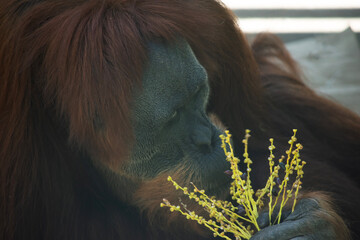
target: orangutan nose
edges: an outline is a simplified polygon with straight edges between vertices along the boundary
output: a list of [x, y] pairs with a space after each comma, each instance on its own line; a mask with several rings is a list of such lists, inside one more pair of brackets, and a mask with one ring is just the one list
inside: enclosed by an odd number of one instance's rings
[[199, 124], [195, 129], [192, 137], [193, 142], [203, 153], [207, 153], [211, 151], [212, 137], [212, 133], [211, 129], [209, 125], [201, 124]]

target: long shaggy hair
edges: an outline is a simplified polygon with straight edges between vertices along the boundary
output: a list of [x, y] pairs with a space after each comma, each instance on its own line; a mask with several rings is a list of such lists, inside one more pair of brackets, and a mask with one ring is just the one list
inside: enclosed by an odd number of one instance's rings
[[[360, 118], [345, 108], [318, 96], [302, 82], [300, 72], [280, 41], [272, 35], [260, 35], [250, 47], [241, 31], [237, 27], [235, 18], [222, 4], [214, 0], [61, 0], [57, 1], [45, 0], [28, 1], [24, 0], [1, 0], [0, 8], [0, 239], [124, 239], [181, 239], [184, 235], [176, 235], [176, 223], [171, 231], [149, 223], [145, 210], [138, 206], [118, 201], [92, 163], [91, 159], [100, 159], [110, 167], [117, 167], [125, 162], [134, 140], [130, 119], [133, 89], [141, 88], [142, 68], [147, 59], [145, 43], [157, 37], [170, 41], [180, 35], [187, 39], [198, 59], [207, 71], [211, 89], [208, 112], [216, 115], [233, 134], [235, 144], [239, 145], [245, 128], [252, 129], [254, 134], [252, 151], [260, 157], [256, 164], [261, 170], [265, 137], [271, 136], [277, 139], [287, 138], [292, 128], [298, 128], [310, 166], [307, 170], [304, 186], [316, 190], [329, 191], [344, 218], [353, 230], [359, 231], [360, 208], [356, 199], [360, 199], [359, 181], [360, 137]], [[141, 200], [135, 203], [144, 205], [143, 199], [151, 199], [145, 185], [144, 191], [136, 194]], [[188, 233], [187, 239], [202, 239], [195, 233]]]

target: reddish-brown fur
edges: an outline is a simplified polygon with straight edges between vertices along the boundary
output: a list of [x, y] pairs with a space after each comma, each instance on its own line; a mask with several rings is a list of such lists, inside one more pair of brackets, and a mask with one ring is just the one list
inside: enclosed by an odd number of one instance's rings
[[[280, 142], [288, 138], [292, 128], [299, 128], [299, 140], [305, 145], [302, 158], [308, 162], [303, 186], [309, 190], [321, 190], [327, 193], [315, 197], [327, 201], [330, 195], [338, 211], [355, 235], [360, 230], [359, 181], [360, 139], [360, 118], [349, 110], [318, 96], [301, 81], [301, 74], [279, 40], [271, 35], [260, 35], [250, 48], [230, 12], [214, 0], [133, 0], [88, 0], [30, 1], [0, 0], [0, 239], [183, 239], [201, 239], [198, 227], [190, 228], [187, 233], [177, 234], [185, 228], [156, 226], [161, 222], [160, 209], [154, 192], [170, 187], [160, 176], [142, 187], [136, 192], [137, 199], [131, 207], [116, 198], [89, 159], [100, 159], [111, 168], [121, 165], [129, 152], [133, 138], [129, 117], [132, 90], [141, 86], [142, 65], [146, 60], [145, 42], [155, 37], [170, 40], [181, 34], [188, 40], [200, 62], [207, 70], [212, 91], [208, 111], [217, 115], [234, 135], [235, 144], [239, 145], [245, 128], [252, 129], [251, 152], [255, 160], [254, 173], [263, 171], [266, 166], [266, 140], [270, 135]], [[330, 220], [339, 232], [346, 233], [346, 229], [337, 221]], [[260, 184], [263, 179], [255, 179], [253, 184]], [[332, 212], [330, 204], [322, 204]], [[164, 216], [170, 214], [164, 209]], [[148, 214], [153, 223], [149, 223]]]

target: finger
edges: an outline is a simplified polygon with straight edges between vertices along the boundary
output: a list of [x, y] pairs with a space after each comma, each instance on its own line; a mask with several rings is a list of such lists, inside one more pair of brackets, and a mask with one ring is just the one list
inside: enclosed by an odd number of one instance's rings
[[292, 220], [296, 220], [302, 218], [311, 214], [317, 211], [320, 207], [318, 201], [312, 198], [306, 198], [308, 199], [303, 199], [299, 201], [294, 210], [286, 219], [286, 221]]
[[258, 227], [259, 225], [260, 229], [262, 229], [268, 226], [269, 224], [269, 212], [265, 212], [261, 213], [257, 219]]
[[[261, 229], [262, 229], [270, 225], [269, 222], [270, 222], [269, 217], [269, 212], [262, 212], [257, 219], [257, 222], [260, 228]], [[280, 222], [282, 222], [291, 214], [291, 210], [283, 210], [281, 216]], [[272, 225], [275, 225], [275, 220], [277, 224], [277, 221], [278, 209], [275, 209], [272, 215], [271, 219]]]
[[307, 223], [309, 219], [301, 219], [297, 221], [286, 221], [280, 224], [267, 227], [263, 229], [254, 235], [251, 239], [252, 240], [286, 240], [294, 238], [301, 236], [305, 236], [316, 230], [307, 224]]

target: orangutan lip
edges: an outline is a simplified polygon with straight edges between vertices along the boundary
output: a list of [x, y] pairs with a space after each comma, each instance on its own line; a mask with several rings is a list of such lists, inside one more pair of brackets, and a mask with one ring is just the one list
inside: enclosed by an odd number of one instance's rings
[[222, 200], [226, 200], [231, 199], [231, 196], [229, 192], [230, 183], [228, 181], [227, 183], [211, 187], [208, 189], [206, 189], [206, 194], [208, 194], [210, 196], [215, 196], [217, 199]]

